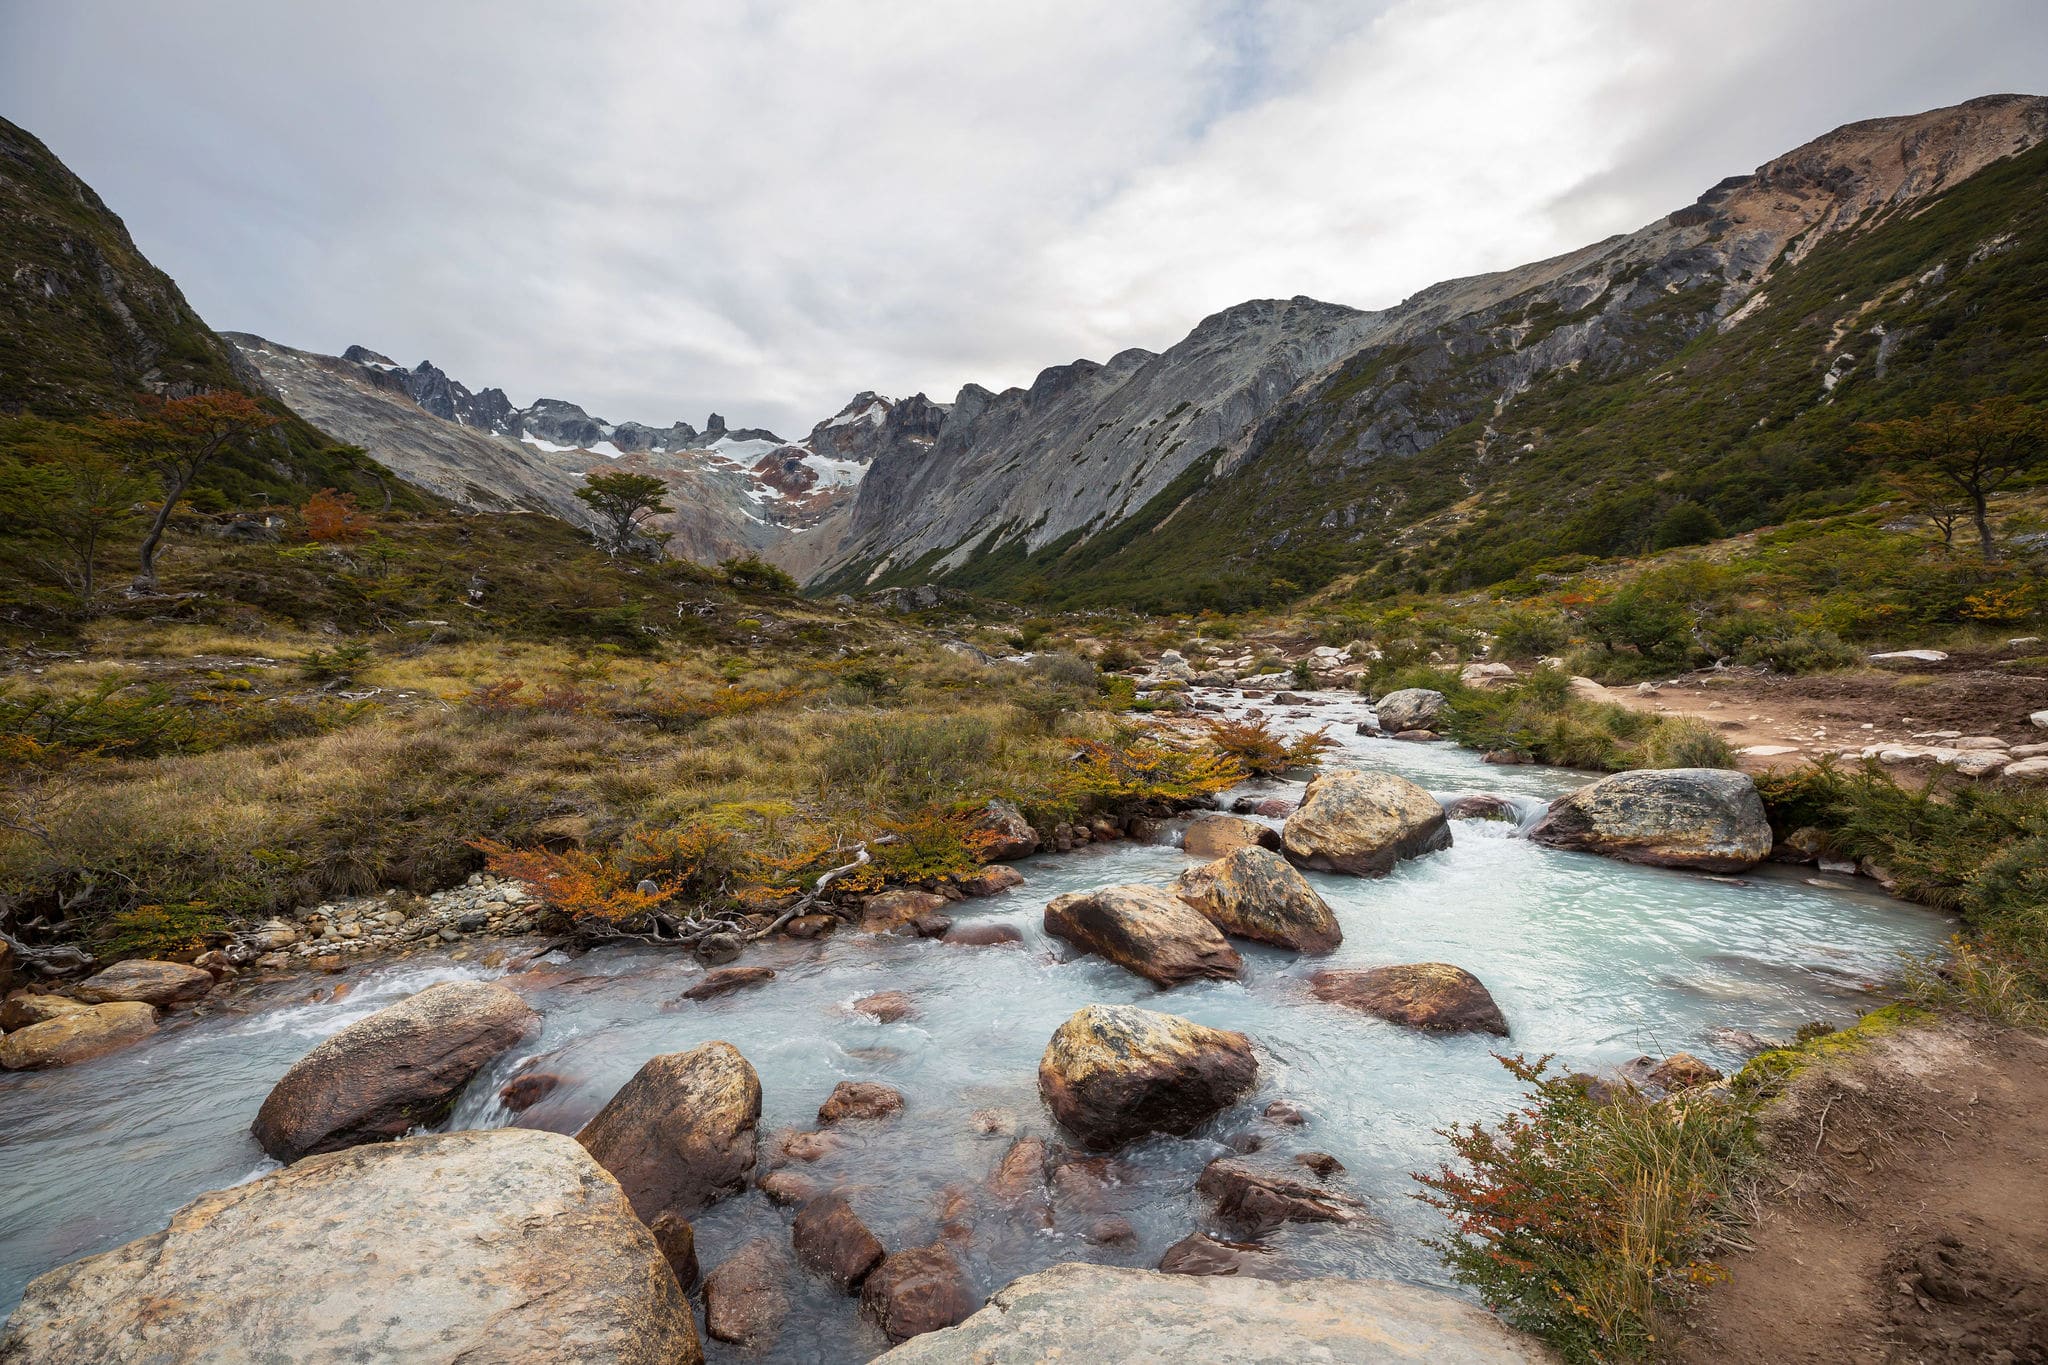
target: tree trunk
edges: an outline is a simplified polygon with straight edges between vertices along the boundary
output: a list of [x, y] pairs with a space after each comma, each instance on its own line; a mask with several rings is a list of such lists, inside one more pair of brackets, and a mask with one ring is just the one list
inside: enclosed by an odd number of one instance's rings
[[133, 591], [155, 591], [158, 585], [156, 569], [156, 556], [170, 516], [190, 481], [189, 477], [175, 479], [168, 483], [165, 496], [141, 544], [139, 572], [132, 586]]
[[1997, 561], [1998, 555], [1992, 531], [1989, 523], [1986, 497], [1981, 493], [1973, 493], [1973, 520], [1979, 536], [1982, 557], [1986, 563]]

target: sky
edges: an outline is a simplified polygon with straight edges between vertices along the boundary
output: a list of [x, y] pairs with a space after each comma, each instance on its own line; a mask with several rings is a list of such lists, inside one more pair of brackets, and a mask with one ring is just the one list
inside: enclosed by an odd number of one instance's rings
[[2048, 86], [2048, 2], [2017, 0], [1035, 0], [993, 6], [948, 0], [372, 0], [320, 5], [254, 0], [0, 0], [0, 113], [38, 135], [103, 197], [211, 325], [328, 353], [359, 342], [409, 365], [427, 357], [473, 388], [502, 386], [516, 403], [563, 397], [610, 421], [727, 420], [799, 435], [862, 389], [948, 400], [970, 380], [999, 390], [1071, 359], [1170, 346], [1204, 316], [1251, 297], [1307, 296], [1384, 308], [1436, 280], [1514, 266], [1640, 226], [1840, 123]]

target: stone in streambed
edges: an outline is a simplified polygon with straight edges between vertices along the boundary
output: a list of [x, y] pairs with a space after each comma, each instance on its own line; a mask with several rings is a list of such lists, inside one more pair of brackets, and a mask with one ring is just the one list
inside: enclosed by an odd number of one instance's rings
[[1548, 846], [1595, 853], [1625, 861], [1717, 873], [1743, 872], [1763, 861], [1772, 851], [1772, 834], [1753, 780], [1746, 773], [1717, 769], [1670, 769], [1624, 772], [1601, 779], [1553, 801], [1548, 812], [1530, 833], [1530, 839]]
[[117, 963], [94, 975], [76, 987], [74, 992], [79, 999], [95, 1004], [139, 1002], [165, 1008], [201, 998], [213, 987], [214, 979], [210, 973], [200, 968], [180, 963], [137, 959]]
[[1000, 946], [1024, 941], [1021, 932], [1013, 926], [1005, 923], [966, 924], [956, 924], [943, 935], [941, 941], [953, 946]]
[[674, 1274], [680, 1287], [687, 1291], [697, 1283], [699, 1267], [695, 1249], [694, 1228], [688, 1220], [670, 1211], [658, 1215], [648, 1226], [664, 1259]]
[[1310, 978], [1311, 989], [1318, 999], [1359, 1010], [1407, 1027], [1436, 1032], [1484, 1032], [1504, 1037], [1510, 1033], [1506, 1019], [1484, 985], [1467, 971], [1446, 963], [1417, 963], [1366, 969], [1335, 969], [1318, 972]]
[[1172, 885], [1173, 894], [1189, 904], [1225, 934], [1309, 953], [1327, 953], [1342, 943], [1342, 931], [1331, 908], [1298, 871], [1278, 855], [1260, 846], [1241, 847], [1210, 863], [1183, 872]]
[[640, 1216], [650, 1222], [666, 1211], [687, 1217], [742, 1189], [756, 1162], [762, 1091], [753, 1068], [730, 1043], [711, 1042], [689, 1051], [651, 1057], [583, 1129], [576, 1138], [618, 1180]]
[[1253, 847], [1278, 848], [1279, 834], [1269, 826], [1234, 815], [1209, 813], [1195, 817], [1184, 832], [1182, 848], [1189, 856], [1205, 859], [1219, 858], [1240, 848]]
[[434, 1135], [315, 1156], [263, 1178], [202, 1196], [171, 1216], [166, 1230], [50, 1272], [33, 1281], [0, 1340], [0, 1358], [18, 1365], [149, 1365], [169, 1361], [404, 1361], [414, 1365], [578, 1359], [633, 1365], [695, 1365], [703, 1359], [687, 1298], [615, 1183], [569, 1137], [531, 1130], [507, 1129]]
[[1215, 1215], [1225, 1224], [1243, 1234], [1262, 1235], [1290, 1222], [1347, 1222], [1365, 1207], [1359, 1202], [1235, 1159], [1219, 1158], [1211, 1162], [1197, 1181], [1197, 1190], [1214, 1201]]
[[980, 1307], [980, 1300], [953, 1252], [941, 1241], [926, 1246], [904, 1249], [887, 1256], [861, 1283], [861, 1310], [895, 1343], [961, 1323]]
[[680, 994], [680, 1000], [700, 1001], [714, 998], [768, 982], [777, 975], [772, 968], [756, 967], [724, 967], [707, 972], [702, 980]]
[[499, 1090], [499, 1099], [512, 1113], [522, 1113], [553, 1093], [561, 1084], [561, 1077], [555, 1073], [531, 1072], [514, 1077]]
[[0, 1042], [0, 1070], [39, 1070], [67, 1066], [91, 1060], [149, 1037], [157, 1028], [157, 1010], [143, 1002], [115, 1002], [65, 1011], [7, 1034]]
[[998, 863], [984, 868], [979, 872], [960, 881], [959, 888], [965, 895], [973, 897], [988, 897], [1023, 884], [1026, 880], [1022, 874], [1013, 868]]
[[10, 993], [0, 1005], [0, 1030], [11, 1032], [53, 1019], [63, 1014], [78, 1013], [91, 1007], [70, 997], [23, 990]]
[[1182, 900], [1157, 887], [1126, 885], [1060, 895], [1047, 904], [1044, 913], [1045, 931], [1083, 950], [1103, 957], [1165, 988], [1195, 979], [1231, 979], [1241, 974], [1242, 959], [1211, 923]]
[[889, 990], [867, 996], [853, 1002], [850, 1009], [882, 1023], [892, 1023], [914, 1015], [916, 1011], [911, 997], [903, 991]]
[[1416, 784], [1390, 774], [1333, 769], [1310, 780], [1300, 805], [1282, 827], [1282, 850], [1290, 861], [1307, 868], [1365, 876], [1384, 876], [1399, 860], [1449, 848], [1452, 838], [1442, 805]]
[[1446, 695], [1433, 689], [1410, 688], [1398, 690], [1383, 697], [1374, 705], [1374, 712], [1382, 729], [1391, 734], [1407, 731], [1433, 730], [1442, 717], [1446, 704]]
[[828, 1194], [811, 1201], [798, 1212], [792, 1226], [792, 1243], [798, 1259], [806, 1269], [824, 1277], [843, 1292], [853, 1293], [884, 1258], [885, 1249], [853, 1211], [843, 1195]]
[[846, 1119], [877, 1120], [899, 1114], [904, 1107], [904, 1096], [893, 1087], [874, 1082], [842, 1081], [835, 1086], [834, 1090], [818, 1111], [817, 1120], [821, 1125], [829, 1125]]
[[707, 1334], [715, 1339], [761, 1352], [774, 1345], [791, 1306], [786, 1285], [791, 1267], [786, 1254], [772, 1238], [758, 1237], [746, 1243], [705, 1277], [703, 1293]]
[[1209, 1028], [1178, 1017], [1127, 1006], [1097, 1004], [1078, 1011], [1056, 1031], [1039, 1064], [1039, 1089], [1054, 1117], [1088, 1147], [1102, 1151], [1151, 1132], [1184, 1135], [1248, 1092], [1256, 1081], [1257, 1065], [1249, 1039], [1240, 1033]]
[[937, 914], [948, 903], [943, 897], [917, 890], [897, 889], [870, 896], [863, 902], [859, 927], [867, 932], [888, 933], [913, 930], [919, 921]]
[[315, 1047], [289, 1069], [265, 1099], [250, 1129], [267, 1154], [287, 1164], [312, 1154], [397, 1138], [416, 1127], [440, 1120], [481, 1067], [521, 1040], [539, 1018], [520, 996], [495, 982], [442, 982], [353, 1023]]
[[1266, 1247], [1258, 1244], [1224, 1241], [1196, 1231], [1169, 1247], [1158, 1262], [1158, 1271], [1165, 1274], [1202, 1277], [1210, 1276], [1263, 1275], [1272, 1261]]

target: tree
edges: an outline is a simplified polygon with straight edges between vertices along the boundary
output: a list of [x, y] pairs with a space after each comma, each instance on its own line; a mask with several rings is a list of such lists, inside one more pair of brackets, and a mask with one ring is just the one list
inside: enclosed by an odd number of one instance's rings
[[66, 575], [88, 615], [94, 609], [100, 555], [107, 542], [138, 519], [137, 504], [148, 495], [147, 481], [137, 476], [111, 451], [82, 443], [69, 454], [64, 464], [50, 471], [47, 496], [38, 519], [43, 528], [69, 553], [70, 567]]
[[1944, 548], [1952, 548], [1955, 529], [1973, 510], [1969, 501], [1952, 485], [1921, 470], [1895, 472], [1887, 476], [1886, 482], [1903, 501], [1926, 518], [1940, 536]]
[[359, 512], [354, 494], [339, 494], [331, 487], [315, 493], [299, 510], [308, 540], [316, 542], [340, 542], [363, 538], [371, 532], [369, 519]]
[[1952, 489], [1966, 501], [1985, 562], [1999, 558], [1988, 518], [1988, 498], [2011, 480], [2048, 462], [2048, 409], [2030, 406], [2006, 394], [1979, 402], [1967, 410], [1954, 403], [1942, 404], [1923, 416], [1862, 425], [1861, 451], [1898, 461], [1907, 470]]
[[154, 472], [161, 481], [162, 498], [141, 543], [134, 591], [154, 591], [157, 585], [156, 556], [170, 517], [199, 474], [227, 450], [247, 447], [261, 434], [281, 421], [250, 396], [239, 392], [216, 390], [176, 399], [150, 399], [139, 417], [102, 419], [103, 430], [112, 443], [130, 453], [137, 466]]
[[1689, 498], [1675, 503], [1657, 524], [1651, 543], [1654, 550], [1662, 550], [1698, 544], [1718, 539], [1723, 535], [1723, 528], [1711, 511]]
[[668, 490], [665, 482], [658, 477], [619, 471], [591, 475], [574, 495], [592, 508], [598, 519], [600, 544], [613, 556], [626, 552], [651, 517], [673, 511], [662, 501]]

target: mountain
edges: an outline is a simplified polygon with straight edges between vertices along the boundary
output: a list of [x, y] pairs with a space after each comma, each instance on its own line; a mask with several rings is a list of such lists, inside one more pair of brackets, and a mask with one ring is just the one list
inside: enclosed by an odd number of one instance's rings
[[[848, 505], [877, 450], [913, 418], [891, 425], [890, 416], [901, 404], [864, 392], [800, 443], [789, 443], [765, 428], [731, 428], [713, 412], [701, 430], [682, 420], [663, 427], [605, 421], [566, 400], [544, 398], [517, 408], [499, 387], [473, 391], [427, 361], [408, 370], [380, 353], [355, 344], [338, 357], [302, 351], [251, 334], [229, 333], [240, 357], [281, 401], [325, 429], [365, 449], [407, 481], [466, 507], [544, 512], [584, 526], [589, 510], [574, 494], [590, 471], [603, 468], [653, 474], [669, 484], [671, 513], [655, 518], [652, 526], [670, 535], [669, 553], [704, 563], [754, 553], [808, 567], [813, 558], [803, 538]], [[921, 413], [921, 399], [908, 404], [907, 413]]]
[[1302, 299], [1241, 305], [1207, 320], [1174, 348], [1048, 370], [1029, 391], [964, 390], [931, 447], [882, 452], [847, 517], [847, 540], [812, 580], [832, 589], [933, 581], [1046, 603], [1228, 608], [1287, 600], [1346, 574], [1392, 589], [1495, 583], [1563, 553], [1608, 554], [1631, 548], [1672, 506], [1694, 501], [1736, 530], [1842, 502], [1869, 474], [1852, 453], [1854, 422], [1997, 391], [2048, 396], [2038, 339], [2048, 332], [2048, 99], [2001, 94], [1918, 115], [1851, 124], [1705, 192], [1697, 201], [1637, 231], [1514, 270], [1438, 284], [1383, 312], [1363, 313]]

